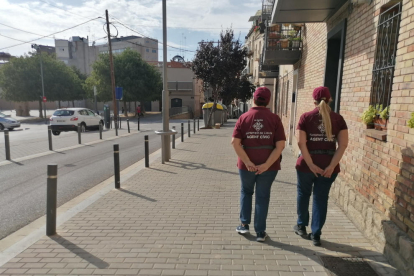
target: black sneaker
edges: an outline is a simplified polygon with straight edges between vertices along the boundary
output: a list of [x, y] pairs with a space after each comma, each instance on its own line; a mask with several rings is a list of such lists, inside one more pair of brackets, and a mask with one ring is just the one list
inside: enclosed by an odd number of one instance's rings
[[255, 239], [259, 242], [264, 242], [268, 236], [266, 232], [259, 232], [261, 233], [257, 233], [257, 239]]
[[308, 234], [308, 239], [311, 240], [312, 240], [314, 246], [321, 246], [321, 244], [320, 237], [317, 237], [315, 236], [311, 233]]
[[249, 225], [244, 225], [242, 224], [236, 228], [236, 231], [240, 234], [245, 235], [243, 234], [248, 234], [249, 232]]
[[305, 238], [308, 235], [306, 230], [306, 226], [300, 225], [295, 225], [293, 229], [294, 229], [295, 233], [300, 236]]

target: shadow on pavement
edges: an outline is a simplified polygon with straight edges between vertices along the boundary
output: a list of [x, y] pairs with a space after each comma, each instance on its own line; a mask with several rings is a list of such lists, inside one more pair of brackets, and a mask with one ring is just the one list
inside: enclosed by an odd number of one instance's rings
[[240, 174], [232, 172], [218, 169], [208, 168], [205, 164], [199, 163], [189, 162], [181, 160], [175, 159], [171, 159], [175, 161], [171, 161], [171, 160], [165, 165], [169, 165], [171, 166], [181, 168], [188, 170], [197, 170], [201, 169], [213, 171], [217, 172], [230, 174], [239, 176], [238, 175]]
[[81, 258], [100, 269], [104, 269], [109, 267], [109, 263], [108, 263], [79, 247], [68, 240], [58, 235], [53, 235], [55, 236], [49, 237], [53, 240]]
[[139, 198], [141, 198], [147, 200], [151, 202], [157, 202], [157, 200], [141, 195], [127, 190], [120, 188], [122, 189], [118, 189], [118, 191], [119, 191], [135, 196]]

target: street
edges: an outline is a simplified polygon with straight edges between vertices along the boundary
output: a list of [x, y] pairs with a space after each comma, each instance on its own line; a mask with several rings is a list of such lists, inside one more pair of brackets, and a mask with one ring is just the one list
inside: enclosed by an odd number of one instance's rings
[[[120, 159], [121, 171], [144, 157], [144, 136], [149, 135], [150, 154], [160, 148], [161, 138], [153, 132], [161, 128], [161, 115], [155, 115], [147, 118], [143, 118], [140, 133], [136, 132], [129, 136], [69, 150], [6, 165], [0, 166], [0, 207], [2, 211], [0, 215], [0, 239], [17, 230], [45, 214], [46, 207], [46, 172], [47, 164], [58, 163], [58, 207], [113, 175], [113, 144], [118, 143], [120, 147]], [[47, 140], [45, 141], [44, 126], [36, 125], [32, 131], [15, 131], [11, 137], [14, 141], [15, 145], [19, 145], [19, 152], [28, 147], [37, 147], [42, 144], [42, 151], [47, 151]], [[55, 141], [61, 139], [67, 142], [69, 138], [73, 142], [65, 147], [77, 144], [77, 133], [69, 132], [57, 137], [53, 137]], [[98, 133], [94, 131], [85, 134], [89, 140], [98, 140]], [[170, 127], [175, 126], [180, 132], [180, 123], [188, 120], [176, 121], [171, 122]], [[106, 136], [115, 131], [113, 130], [105, 132]], [[46, 141], [46, 149], [43, 148]], [[32, 150], [32, 153], [40, 150]], [[0, 147], [4, 149], [4, 144]], [[187, 123], [184, 128], [187, 129]]]

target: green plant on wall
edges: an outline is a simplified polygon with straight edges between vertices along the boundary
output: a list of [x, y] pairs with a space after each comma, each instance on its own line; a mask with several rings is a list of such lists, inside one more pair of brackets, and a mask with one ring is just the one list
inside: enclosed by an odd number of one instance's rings
[[364, 111], [361, 117], [361, 121], [362, 120], [364, 124], [369, 125], [367, 124], [372, 124], [377, 114], [377, 110], [375, 106], [371, 105], [370, 105], [367, 110]]
[[413, 128], [414, 128], [414, 111], [412, 114], [411, 112], [411, 117], [408, 122], [408, 127]]
[[381, 119], [387, 120], [389, 117], [389, 107], [385, 107], [387, 108], [382, 109], [379, 113]]

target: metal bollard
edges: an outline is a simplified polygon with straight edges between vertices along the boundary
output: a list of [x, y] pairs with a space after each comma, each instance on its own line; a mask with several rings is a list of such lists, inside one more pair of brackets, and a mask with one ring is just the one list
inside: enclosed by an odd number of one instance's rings
[[[175, 149], [175, 141], [176, 137], [175, 139], [175, 134], [173, 134], [172, 139], [172, 149]], [[174, 126], [171, 128], [174, 130], [177, 128]]]
[[48, 126], [48, 136], [49, 146], [49, 150], [53, 151], [52, 138], [52, 131], [51, 126]]
[[181, 123], [181, 142], [184, 142], [184, 123]]
[[78, 143], [81, 144], [81, 125], [79, 122], [77, 127], [78, 133]]
[[113, 128], [112, 125], [112, 118], [110, 118], [110, 128], [112, 129]]
[[138, 114], [138, 131], [140, 131], [140, 117]]
[[193, 132], [195, 135], [196, 131], [196, 126], [195, 117], [193, 120]]
[[197, 129], [199, 132], [200, 127], [199, 129], [199, 119], [197, 119]]
[[119, 115], [119, 128], [121, 128], [121, 124], [122, 120], [121, 122], [121, 117]]
[[188, 137], [191, 137], [191, 129], [190, 120], [188, 120]]
[[128, 133], [130, 133], [130, 130], [129, 119], [127, 119], [127, 123]]
[[148, 169], [149, 165], [149, 140], [148, 135], [145, 135], [145, 167], [147, 167]]
[[6, 159], [7, 160], [11, 160], [10, 153], [10, 149], [9, 134], [9, 130], [4, 130], [5, 145]]
[[100, 138], [102, 141], [102, 137], [103, 125], [102, 124], [99, 124], [99, 130]]
[[118, 136], [118, 130], [119, 126], [118, 121], [114, 116], [114, 120], [115, 132], [116, 136]]
[[58, 166], [55, 164], [49, 164], [47, 167], [47, 192], [46, 215], [46, 235], [51, 236], [56, 234], [56, 220], [57, 210], [56, 212], [57, 206], [57, 174]]
[[115, 183], [115, 187], [116, 189], [120, 189], [120, 169], [119, 152], [119, 144], [115, 144], [113, 145], [114, 155], [114, 171]]

